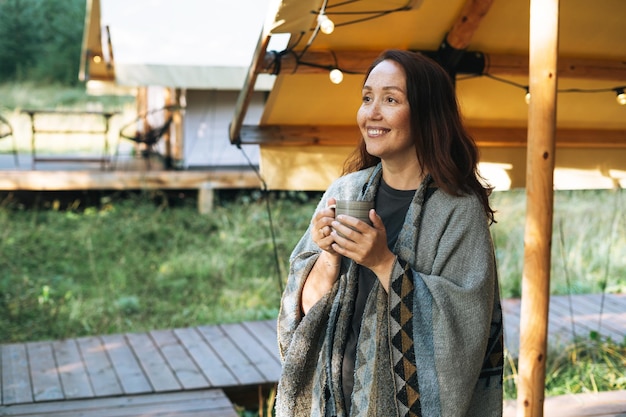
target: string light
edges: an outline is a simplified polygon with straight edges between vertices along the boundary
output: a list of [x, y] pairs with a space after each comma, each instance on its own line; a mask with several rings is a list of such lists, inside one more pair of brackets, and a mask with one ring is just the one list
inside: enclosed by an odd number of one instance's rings
[[324, 13], [320, 13], [322, 14], [319, 14], [317, 19], [321, 32], [325, 34], [330, 34], [334, 32], [335, 26], [334, 22]]
[[[596, 93], [615, 92], [617, 102], [621, 105], [626, 105], [626, 86], [620, 86], [618, 87], [595, 89], [582, 89], [578, 88], [562, 89], [558, 89], [556, 93]], [[525, 97], [526, 104], [529, 104], [531, 97], [529, 86], [520, 84], [509, 80], [505, 79], [486, 73], [484, 74], [479, 74], [464, 78], [458, 80], [462, 80], [470, 78], [474, 78], [477, 76], [484, 76], [493, 80], [511, 85], [524, 90], [526, 92]]]
[[[306, 66], [324, 69], [328, 71], [331, 82], [339, 85], [343, 80], [344, 74], [364, 74], [363, 71], [356, 71], [343, 69], [339, 66], [336, 54], [332, 51], [330, 51], [333, 57], [334, 64], [326, 65], [315, 63], [305, 61], [291, 49], [287, 49], [280, 52], [273, 51], [274, 58], [272, 65], [273, 67], [272, 74], [277, 75], [280, 73], [280, 62], [283, 55], [292, 54], [296, 60], [297, 66]], [[626, 85], [617, 87], [597, 89], [580, 89], [576, 88], [570, 89], [558, 89], [556, 93], [592, 93], [615, 92], [617, 102], [621, 105], [626, 105]], [[521, 89], [525, 91], [525, 100], [526, 104], [530, 104], [531, 96], [529, 86], [520, 84], [513, 81], [498, 77], [488, 73], [482, 74], [473, 74], [470, 76], [457, 78], [458, 82], [483, 76], [499, 82], [508, 84]]]
[[619, 87], [614, 90], [616, 94], [616, 101], [621, 105], [626, 105], [626, 98], [625, 87]]
[[339, 68], [335, 68], [330, 71], [329, 76], [330, 79], [332, 83], [336, 84], [340, 84], [343, 80], [343, 73]]
[[[302, 59], [320, 31], [325, 34], [333, 34], [335, 27], [354, 24], [369, 20], [376, 19], [393, 13], [411, 10], [414, 6], [415, 0], [407, 0], [403, 6], [385, 10], [349, 11], [339, 11], [331, 9], [355, 2], [360, 0], [348, 0], [332, 6], [328, 5], [329, 0], [324, 0], [322, 6], [317, 12], [311, 10], [311, 13], [317, 14], [317, 24], [312, 34], [307, 43], [299, 53], [295, 53], [295, 49], [302, 39], [302, 34], [295, 43], [289, 46], [284, 51], [275, 54], [274, 65], [274, 74], [280, 73], [280, 60], [281, 56], [287, 53], [293, 53], [296, 59], [297, 65], [307, 65], [309, 66], [328, 69], [331, 82], [338, 84], [343, 81], [343, 73], [356, 74], [361, 72], [359, 72], [341, 70], [337, 64], [337, 60], [332, 51], [335, 61], [335, 66], [327, 66], [304, 62]], [[616, 100], [621, 105], [626, 105], [626, 96], [625, 92], [626, 86], [608, 89], [590, 90], [570, 89], [572, 90], [557, 90], [557, 92], [584, 92], [588, 93], [612, 91], [616, 92]], [[485, 76], [501, 82], [516, 86], [525, 90], [525, 100], [526, 104], [530, 104], [531, 96], [528, 86], [522, 85], [509, 80], [506, 80], [487, 73], [475, 73], [474, 76]], [[366, 16], [336, 23], [328, 17], [329, 9], [331, 14], [341, 16], [359, 15]]]

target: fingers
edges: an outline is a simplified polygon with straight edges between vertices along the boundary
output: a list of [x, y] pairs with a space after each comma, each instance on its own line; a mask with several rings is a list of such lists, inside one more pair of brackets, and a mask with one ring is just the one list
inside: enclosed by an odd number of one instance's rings
[[349, 232], [354, 232], [364, 234], [372, 228], [368, 224], [354, 217], [345, 215], [339, 215], [331, 224], [332, 230], [338, 230], [340, 234], [346, 235], [347, 236], [353, 234]]
[[312, 228], [311, 233], [313, 241], [323, 250], [335, 255], [336, 253], [331, 246], [334, 241], [334, 237], [331, 234], [332, 230], [330, 225], [334, 218], [334, 209], [326, 208], [319, 211], [315, 216], [312, 222]]
[[311, 223], [312, 229], [311, 233], [314, 241], [320, 248], [324, 249], [324, 243], [327, 247], [332, 243], [332, 239], [329, 241], [324, 240], [329, 237], [332, 230], [330, 226], [331, 222], [334, 220], [335, 214], [334, 209], [335, 199], [331, 197], [327, 202], [327, 206], [319, 210], [314, 216]]
[[377, 253], [387, 250], [387, 245], [386, 232], [383, 224], [379, 216], [373, 210], [369, 213], [372, 226], [351, 216], [338, 215], [336, 220], [331, 223], [332, 231], [331, 235], [334, 239], [333, 250], [337, 253], [351, 259], [360, 264], [367, 266], [376, 260]]
[[374, 209], [373, 209], [369, 211], [369, 218], [372, 223], [372, 226], [377, 229], [384, 229], [384, 225], [382, 220], [381, 218]]
[[330, 226], [324, 226], [319, 229], [318, 228], [318, 233], [319, 233], [322, 239], [327, 237], [331, 234], [332, 230]]

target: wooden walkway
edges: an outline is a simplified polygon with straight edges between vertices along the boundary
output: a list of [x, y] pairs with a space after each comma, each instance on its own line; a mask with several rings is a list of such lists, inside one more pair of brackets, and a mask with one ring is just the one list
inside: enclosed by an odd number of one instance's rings
[[[549, 345], [555, 348], [570, 344], [575, 337], [589, 339], [591, 332], [595, 332], [604, 337], [610, 337], [613, 341], [618, 343], [623, 342], [626, 336], [626, 294], [590, 294], [586, 295], [562, 296], [551, 296], [549, 310]], [[514, 357], [518, 357], [519, 351], [520, 311], [521, 299], [507, 299], [503, 301], [505, 345], [510, 354]]]
[[[124, 417], [177, 416], [181, 417], [212, 416], [237, 417], [232, 401], [240, 405], [248, 399], [258, 400], [259, 390], [268, 390], [277, 383], [280, 373], [280, 363], [277, 349], [275, 320], [261, 321], [112, 335], [95, 336], [64, 340], [0, 345], [1, 388], [0, 416], [25, 416], [68, 417], [89, 416]], [[551, 301], [549, 330], [551, 343], [567, 343], [575, 332], [577, 336], [588, 337], [592, 330], [620, 342], [626, 335], [626, 294], [605, 296], [603, 314], [599, 316], [601, 295], [575, 296], [571, 298], [574, 315], [570, 316], [569, 298], [565, 296], [552, 296]], [[520, 300], [503, 300], [506, 346], [515, 357], [518, 348]], [[626, 394], [619, 405], [626, 414]], [[618, 414], [581, 414], [592, 416], [626, 415]]]
[[[277, 352], [275, 320], [167, 330], [160, 330], [143, 333], [79, 338], [60, 341], [0, 345], [2, 380], [0, 415], [25, 416], [40, 416], [53, 411], [59, 413], [45, 416], [166, 416], [238, 416], [233, 406], [225, 394], [232, 390], [232, 396], [242, 395], [242, 390], [248, 388], [256, 400], [259, 387], [276, 384], [280, 373], [280, 364]], [[173, 414], [150, 414], [164, 411], [164, 402]], [[86, 414], [79, 410], [92, 410]]]

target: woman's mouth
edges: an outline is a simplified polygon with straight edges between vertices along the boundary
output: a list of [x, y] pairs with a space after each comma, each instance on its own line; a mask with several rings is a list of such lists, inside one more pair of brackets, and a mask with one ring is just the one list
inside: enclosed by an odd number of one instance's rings
[[372, 137], [384, 135], [390, 131], [390, 129], [376, 128], [367, 128], [367, 132], [368, 136]]

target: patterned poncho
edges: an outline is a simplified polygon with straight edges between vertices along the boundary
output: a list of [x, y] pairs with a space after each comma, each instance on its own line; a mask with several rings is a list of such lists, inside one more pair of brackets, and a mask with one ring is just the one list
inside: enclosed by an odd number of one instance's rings
[[[278, 339], [283, 368], [276, 400], [276, 416], [281, 417], [346, 417], [465, 416], [488, 417], [502, 415], [502, 368], [503, 360], [502, 319], [493, 249], [487, 217], [477, 197], [472, 195], [452, 196], [438, 189], [424, 205], [424, 197], [428, 181], [424, 181], [416, 193], [393, 251], [398, 256], [391, 277], [389, 293], [377, 282], [367, 300], [357, 346], [352, 404], [349, 414], [345, 411], [341, 377], [342, 359], [354, 305], [358, 269], [353, 261], [344, 257], [339, 278], [332, 289], [303, 316], [300, 305], [303, 285], [321, 250], [312, 240], [310, 226], [291, 254], [288, 282], [282, 299], [278, 322]], [[382, 171], [380, 165], [341, 177], [332, 184], [319, 202], [318, 209], [325, 207], [328, 198], [374, 200], [380, 181]]]

